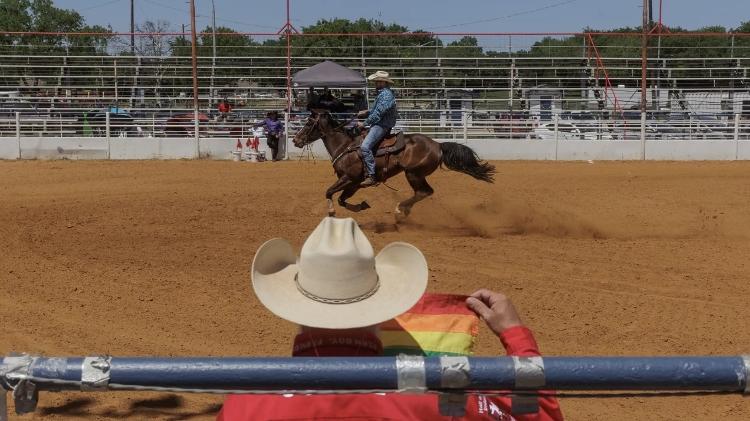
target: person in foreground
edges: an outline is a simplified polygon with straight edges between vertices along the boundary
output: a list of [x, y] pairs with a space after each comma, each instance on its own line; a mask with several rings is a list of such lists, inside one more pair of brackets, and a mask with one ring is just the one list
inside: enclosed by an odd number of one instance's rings
[[[329, 217], [323, 220], [304, 243], [298, 260], [290, 244], [282, 239], [272, 239], [262, 245], [255, 255], [251, 272], [253, 288], [260, 301], [273, 313], [301, 326], [293, 344], [293, 356], [379, 356], [382, 352], [382, 344], [378, 338], [376, 326], [409, 310], [425, 292], [428, 278], [427, 262], [419, 249], [409, 244], [398, 242], [389, 244], [376, 255], [369, 241], [352, 218], [338, 219]], [[392, 393], [313, 395], [232, 395], [227, 398], [218, 416], [219, 421], [242, 420], [498, 420], [562, 420], [562, 412], [552, 392], [545, 392], [537, 398], [539, 411], [531, 414], [511, 415], [511, 398], [473, 394], [467, 397], [464, 417], [451, 417], [440, 415], [437, 395]], [[466, 305], [477, 314], [500, 339], [509, 356], [539, 356], [538, 348], [530, 330], [524, 327], [511, 301], [502, 294], [482, 289], [467, 298]]]

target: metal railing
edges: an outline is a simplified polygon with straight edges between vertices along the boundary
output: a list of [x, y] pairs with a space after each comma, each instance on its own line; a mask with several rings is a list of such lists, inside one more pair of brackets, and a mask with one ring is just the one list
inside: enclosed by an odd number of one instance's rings
[[[409, 132], [420, 132], [439, 139], [545, 139], [551, 136], [563, 140], [627, 140], [642, 132], [650, 139], [746, 139], [750, 111], [750, 37], [742, 36], [736, 43], [733, 34], [697, 39], [690, 51], [667, 44], [649, 47], [647, 104], [649, 109], [644, 128], [632, 126], [639, 120], [641, 65], [638, 49], [631, 42], [638, 34], [622, 35], [615, 44], [599, 42], [602, 33], [569, 38], [581, 45], [547, 45], [528, 35], [477, 35], [478, 46], [443, 45], [437, 42], [427, 45], [377, 45], [378, 38], [353, 34], [360, 46], [333, 47], [323, 43], [291, 47], [291, 73], [329, 59], [366, 74], [378, 69], [389, 71], [398, 82], [394, 88], [399, 98], [400, 127]], [[191, 61], [175, 47], [169, 55], [151, 56], [111, 55], [77, 55], [75, 50], [56, 54], [34, 54], [33, 46], [3, 46], [0, 64], [0, 136], [70, 137], [75, 136], [144, 137], [178, 136], [245, 137], [269, 110], [286, 110], [291, 103], [290, 130], [305, 115], [306, 90], [288, 89], [286, 48], [260, 45], [220, 46], [219, 57], [198, 57], [198, 85], [200, 113], [196, 122], [193, 112]], [[333, 90], [352, 112], [354, 108], [350, 90]], [[222, 98], [234, 105], [230, 114], [220, 115], [215, 107]], [[722, 48], [700, 43], [705, 38]], [[371, 98], [373, 93], [364, 88], [363, 93]]]
[[[679, 357], [427, 357], [402, 355], [398, 357], [286, 358], [141, 358], [86, 357], [58, 358], [22, 356], [6, 357], [0, 361], [0, 389], [12, 390], [17, 414], [33, 412], [36, 407], [40, 390], [78, 390], [85, 391], [126, 390], [250, 394], [296, 393], [311, 394], [392, 392], [409, 393], [467, 394], [474, 393], [534, 395], [533, 392], [549, 390], [566, 391], [696, 391], [740, 394], [750, 392], [750, 356]], [[3, 405], [6, 398], [0, 395]]]
[[[706, 114], [672, 115], [668, 113], [649, 113], [631, 112], [617, 118], [601, 113], [567, 113], [553, 114], [549, 120], [544, 120], [521, 113], [510, 114], [507, 110], [487, 110], [417, 111], [409, 110], [402, 113], [395, 129], [410, 133], [421, 133], [440, 141], [493, 140], [513, 139], [570, 141], [581, 140], [614, 141], [623, 140], [660, 140], [750, 140], [750, 118], [745, 118], [740, 114], [722, 115]], [[0, 137], [86, 137], [109, 138], [192, 138], [197, 137], [244, 139], [258, 135], [257, 126], [264, 116], [264, 110], [239, 109], [221, 117], [219, 113], [199, 114], [197, 121], [191, 109], [174, 109], [169, 111], [141, 110], [132, 114], [78, 111], [27, 113], [16, 112], [0, 116]], [[308, 113], [281, 114], [280, 119], [287, 122], [288, 136], [292, 137], [305, 123]], [[349, 119], [352, 115], [344, 115], [341, 119]]]

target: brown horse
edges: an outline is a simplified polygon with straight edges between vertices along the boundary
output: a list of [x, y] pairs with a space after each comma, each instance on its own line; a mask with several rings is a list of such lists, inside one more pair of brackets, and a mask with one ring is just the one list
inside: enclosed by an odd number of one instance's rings
[[[472, 149], [464, 145], [453, 142], [440, 143], [422, 134], [404, 134], [405, 146], [401, 151], [376, 158], [376, 178], [382, 182], [403, 171], [414, 192], [414, 196], [399, 203], [395, 212], [408, 216], [414, 204], [432, 195], [434, 191], [426, 181], [426, 177], [432, 174], [442, 163], [449, 169], [467, 174], [479, 180], [492, 183], [495, 167], [480, 160]], [[329, 216], [336, 215], [332, 198], [335, 193], [342, 191], [338, 199], [339, 205], [355, 212], [370, 208], [364, 201], [356, 206], [345, 202], [360, 189], [360, 183], [365, 179], [363, 162], [356, 147], [363, 136], [350, 134], [331, 114], [323, 110], [312, 110], [306, 124], [294, 137], [294, 143], [299, 149], [321, 138], [333, 162], [334, 171], [339, 178], [326, 192]]]

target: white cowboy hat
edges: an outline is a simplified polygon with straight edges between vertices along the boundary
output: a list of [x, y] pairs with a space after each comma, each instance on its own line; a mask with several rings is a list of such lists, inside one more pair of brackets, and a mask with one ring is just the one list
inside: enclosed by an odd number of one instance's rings
[[298, 259], [289, 242], [279, 238], [269, 240], [260, 247], [254, 258], [251, 271], [253, 289], [262, 304], [279, 317], [303, 326], [332, 329], [345, 329], [371, 326], [393, 318], [409, 310], [422, 296], [427, 286], [428, 272], [426, 260], [420, 250], [410, 244], [399, 242], [388, 244], [376, 257], [370, 242], [352, 218], [340, 219], [328, 217], [321, 222], [304, 243]]
[[389, 77], [389, 73], [384, 71], [379, 70], [374, 73], [368, 76], [368, 80], [373, 81], [384, 81], [388, 83], [392, 84], [395, 82]]

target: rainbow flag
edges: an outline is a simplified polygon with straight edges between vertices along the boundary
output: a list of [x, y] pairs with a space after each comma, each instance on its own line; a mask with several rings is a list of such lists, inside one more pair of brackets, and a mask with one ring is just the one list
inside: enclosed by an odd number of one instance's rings
[[430, 356], [451, 355], [469, 355], [473, 353], [473, 348], [479, 329], [479, 320], [475, 313], [468, 309], [465, 304], [466, 296], [426, 293], [415, 306], [405, 313], [380, 325], [380, 338], [383, 344], [384, 355], [392, 356], [400, 354]]

